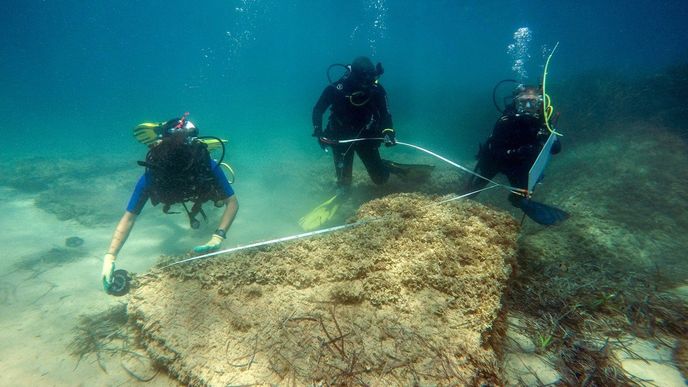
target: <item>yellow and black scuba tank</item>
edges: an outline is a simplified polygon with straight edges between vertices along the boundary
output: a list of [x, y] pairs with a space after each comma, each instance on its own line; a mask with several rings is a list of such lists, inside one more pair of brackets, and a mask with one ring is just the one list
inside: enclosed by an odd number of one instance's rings
[[[205, 144], [199, 141], [185, 141], [177, 135], [164, 138], [149, 150], [145, 161], [138, 164], [146, 167], [146, 171], [149, 181], [149, 193], [151, 202], [154, 206], [163, 203], [163, 212], [170, 213], [170, 207], [175, 204], [182, 204], [187, 212], [192, 228], [197, 228], [200, 224], [195, 218], [199, 212], [205, 217], [202, 209], [202, 204], [208, 201], [219, 201], [223, 199], [222, 190], [218, 185], [211, 170], [210, 155]], [[194, 203], [190, 211], [186, 206], [187, 202]]]
[[[213, 136], [198, 136], [198, 130], [192, 122], [187, 120], [188, 112], [181, 117], [162, 122], [145, 122], [138, 125], [133, 129], [133, 135], [139, 142], [151, 148], [160, 143], [162, 139], [174, 133], [183, 133], [188, 140], [194, 139], [203, 142], [206, 146], [212, 157], [216, 160], [218, 165], [226, 171], [228, 175], [228, 181], [233, 184], [235, 180], [235, 173], [233, 169], [226, 160], [226, 145], [229, 141]], [[215, 157], [218, 153], [219, 151], [219, 156]]]
[[[201, 225], [194, 217], [199, 213], [206, 218], [201, 205], [208, 201], [218, 202], [224, 199], [222, 189], [215, 180], [212, 168], [225, 168], [229, 175], [229, 182], [233, 183], [235, 179], [234, 170], [225, 162], [226, 146], [227, 141], [213, 136], [198, 136], [198, 129], [184, 117], [157, 123], [141, 123], [134, 130], [134, 135], [138, 141], [150, 147], [145, 160], [137, 163], [145, 168], [150, 180], [150, 198], [153, 205], [163, 203], [163, 212], [168, 213], [173, 204], [182, 204], [188, 215], [192, 229]], [[215, 167], [211, 165], [212, 152], [220, 152]], [[194, 203], [190, 211], [186, 206], [187, 202]]]

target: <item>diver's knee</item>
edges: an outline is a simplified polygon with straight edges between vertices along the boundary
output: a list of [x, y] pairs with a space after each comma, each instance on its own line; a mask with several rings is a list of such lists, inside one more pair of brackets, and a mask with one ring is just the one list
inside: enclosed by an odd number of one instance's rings
[[346, 171], [339, 168], [336, 172], [336, 183], [338, 187], [341, 186], [350, 186], [352, 183], [352, 175], [350, 171]]
[[372, 180], [374, 184], [379, 185], [385, 184], [389, 179], [390, 174], [387, 170], [387, 172], [383, 174], [370, 174], [371, 180]]

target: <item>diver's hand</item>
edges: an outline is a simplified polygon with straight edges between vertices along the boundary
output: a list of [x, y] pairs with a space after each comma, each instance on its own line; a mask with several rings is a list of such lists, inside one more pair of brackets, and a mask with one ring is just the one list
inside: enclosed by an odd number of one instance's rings
[[101, 278], [103, 285], [105, 291], [108, 291], [110, 286], [112, 282], [112, 276], [115, 269], [115, 265], [114, 262], [116, 259], [115, 255], [110, 253], [106, 253], [103, 259], [103, 265], [102, 269]]
[[318, 145], [320, 146], [323, 151], [327, 152], [328, 146], [328, 141], [324, 136], [324, 134], [322, 128], [318, 126], [314, 126], [312, 136], [317, 138]]
[[322, 149], [326, 152], [327, 152], [329, 146], [333, 146], [338, 143], [337, 140], [333, 140], [325, 137], [318, 137], [318, 142]]
[[318, 143], [322, 150], [326, 152], [327, 152], [329, 144], [328, 143], [326, 138], [322, 137], [318, 137]]
[[206, 244], [194, 247], [193, 251], [197, 253], [204, 253], [216, 250], [218, 250], [225, 238], [217, 234], [213, 234], [211, 238]]
[[396, 145], [396, 138], [394, 129], [389, 128], [382, 130], [383, 139], [385, 146], [389, 147], [392, 146]]

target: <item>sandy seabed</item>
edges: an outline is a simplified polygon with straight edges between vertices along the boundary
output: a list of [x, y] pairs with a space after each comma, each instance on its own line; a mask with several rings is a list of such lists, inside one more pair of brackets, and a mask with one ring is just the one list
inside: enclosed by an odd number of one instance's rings
[[[3, 258], [0, 264], [0, 337], [0, 385], [123, 385], [141, 384], [124, 369], [122, 357], [104, 357], [100, 363], [92, 354], [80, 360], [69, 351], [80, 315], [102, 312], [126, 300], [105, 296], [98, 279], [102, 256], [120, 213], [108, 211], [105, 221], [60, 220], [56, 214], [36, 205], [39, 194], [11, 188], [0, 188], [3, 232], [0, 238]], [[662, 132], [653, 139], [647, 138], [628, 145], [647, 158], [629, 158], [615, 164], [611, 174], [599, 175], [599, 164], [612, 163], [612, 156], [625, 141], [620, 137], [598, 145], [586, 144], [561, 155], [553, 162], [552, 171], [540, 192], [551, 201], [575, 212], [571, 223], [557, 230], [541, 230], [528, 226], [523, 247], [556, 265], [572, 257], [555, 255], [563, 251], [580, 251], [574, 243], [580, 243], [586, 253], [607, 252], [630, 257], [638, 263], [652, 262], [658, 251], [666, 252], [660, 258], [669, 257], [676, 240], [671, 237], [678, 227], [670, 225], [684, 215], [668, 213], [670, 208], [686, 208], [680, 193], [685, 183], [675, 166], [685, 163], [685, 145]], [[188, 247], [205, 240], [204, 233], [189, 234], [184, 219], [164, 217], [158, 209], [149, 209], [139, 221], [121, 256], [121, 266], [132, 272], [145, 273], [153, 267], [161, 254], [182, 254]], [[684, 342], [682, 358], [671, 352], [677, 344], [672, 337], [661, 341], [629, 337], [624, 341], [628, 350], [614, 352], [625, 370], [647, 385], [683, 386], [686, 382], [678, 370], [687, 366], [676, 359], [686, 359]], [[517, 327], [528, 325], [530, 317], [509, 312], [508, 338], [503, 355], [505, 384], [514, 384], [520, 381], [530, 385], [553, 383], [560, 379], [551, 355], [541, 353], [532, 337], [527, 336]], [[116, 206], [128, 194], [116, 180], [110, 186], [101, 185], [107, 205], [117, 196]], [[261, 230], [260, 225], [250, 222], [245, 211], [234, 226], [238, 230]], [[558, 173], [579, 177], [573, 187], [558, 185], [553, 177]], [[176, 385], [180, 383], [160, 372], [147, 385]], [[653, 212], [664, 222], [649, 231], [642, 228]], [[83, 246], [72, 248], [65, 246], [65, 239], [76, 235], [84, 240]], [[480, 199], [488, 203], [504, 202], [504, 192], [499, 192]], [[628, 181], [645, 181], [645, 189], [625, 190]], [[542, 241], [555, 242], [558, 251], [546, 251], [540, 248]], [[638, 198], [653, 203], [652, 207], [633, 208]], [[688, 291], [686, 285], [675, 288], [675, 293], [687, 299]], [[673, 143], [672, 152], [664, 153], [659, 149]], [[664, 174], [665, 164], [674, 166], [673, 172]], [[152, 375], [145, 369], [136, 369], [140, 375]], [[642, 137], [643, 128], [637, 128], [632, 132]], [[594, 161], [575, 165], [576, 160]], [[131, 369], [135, 367], [125, 361], [124, 365]], [[628, 195], [614, 199], [625, 191]], [[585, 173], [590, 179], [580, 179]], [[250, 190], [250, 182], [243, 189]]]
[[[0, 282], [0, 385], [54, 385], [58, 386], [77, 385], [111, 385], [134, 384], [134, 379], [121, 367], [119, 358], [105, 361], [107, 372], [102, 371], [93, 357], [84, 358], [77, 366], [78, 358], [70, 354], [68, 347], [73, 339], [74, 330], [80, 315], [104, 310], [122, 301], [105, 295], [98, 281], [102, 263], [102, 247], [108, 245], [113, 226], [87, 227], [74, 221], [59, 221], [56, 216], [35, 207], [33, 195], [20, 193], [8, 188], [2, 188], [0, 209], [5, 218], [1, 240], [3, 258], [0, 264], [3, 273]], [[141, 238], [133, 238], [131, 250], [140, 254], [132, 256], [128, 265], [134, 271], [142, 271], [151, 265], [156, 257], [155, 244]], [[31, 270], [17, 269], [17, 264], [39, 257], [62, 257], [54, 251], [64, 251], [80, 257], [63, 265], [48, 261], [40, 262]], [[149, 385], [159, 386], [178, 385], [161, 373]], [[82, 246], [71, 249], [65, 245], [65, 239], [77, 235], [85, 241]]]

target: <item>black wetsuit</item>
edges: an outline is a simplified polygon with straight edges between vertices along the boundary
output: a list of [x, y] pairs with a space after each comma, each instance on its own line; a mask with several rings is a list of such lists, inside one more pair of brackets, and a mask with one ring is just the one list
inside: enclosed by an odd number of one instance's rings
[[[327, 127], [321, 135], [329, 139], [340, 140], [359, 138], [373, 138], [382, 137], [381, 133], [383, 129], [393, 128], [392, 118], [387, 106], [386, 93], [383, 87], [376, 83], [365, 90], [361, 90], [353, 81], [347, 79], [327, 86], [322, 93], [313, 110], [312, 121], [316, 134], [322, 127], [322, 117], [327, 108], [331, 106], [331, 110]], [[351, 184], [354, 151], [358, 154], [373, 182], [377, 184], [385, 183], [389, 177], [389, 172], [379, 154], [380, 141], [369, 140], [343, 144], [332, 145], [335, 168], [338, 186], [345, 187]]]
[[[526, 189], [528, 184], [528, 173], [549, 135], [548, 131], [542, 119], [527, 115], [505, 114], [496, 123], [491, 135], [486, 142], [480, 146], [475, 172], [487, 178], [492, 179], [499, 173], [503, 173], [508, 179], [511, 186]], [[486, 180], [473, 176], [470, 181], [467, 190], [474, 191], [486, 186]], [[560, 153], [561, 145], [557, 138], [551, 149], [551, 154]], [[518, 206], [518, 195], [511, 195], [510, 200], [513, 204]]]

